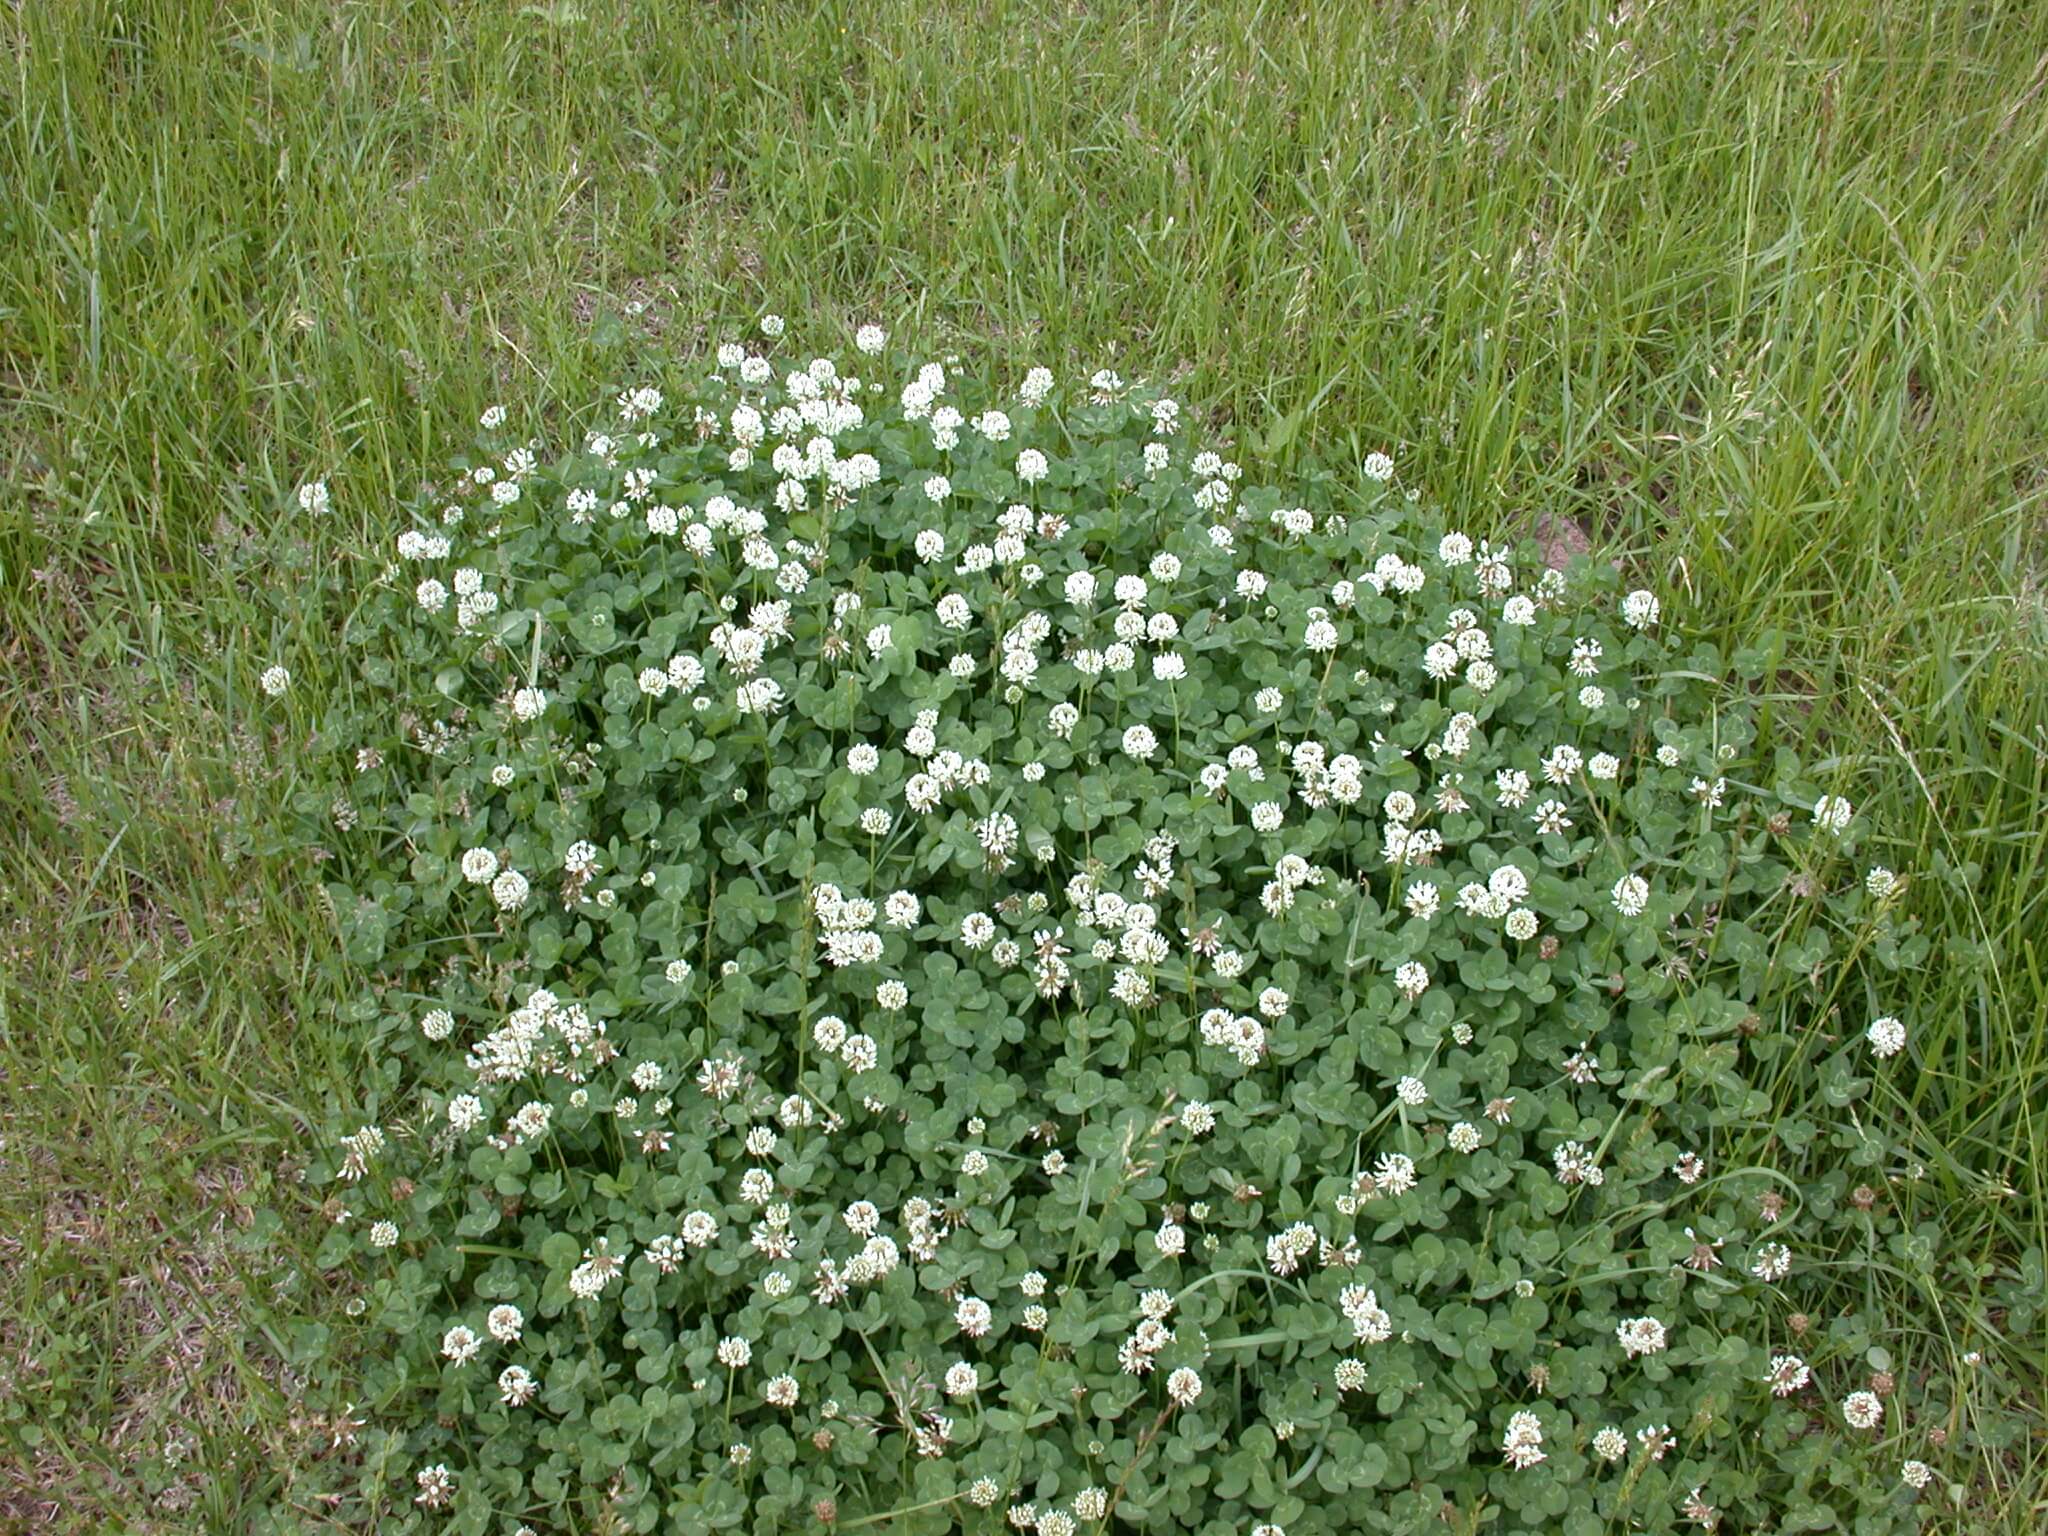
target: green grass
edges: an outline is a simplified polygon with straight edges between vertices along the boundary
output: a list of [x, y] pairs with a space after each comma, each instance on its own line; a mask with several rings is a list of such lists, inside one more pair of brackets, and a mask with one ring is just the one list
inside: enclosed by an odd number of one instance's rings
[[[744, 4], [69, 2], [9, 7], [0, 25], [0, 967], [0, 1529], [238, 1530], [267, 1504], [349, 1528], [345, 1460], [324, 1458], [299, 1375], [348, 1346], [343, 1289], [314, 1277], [320, 1192], [294, 1181], [310, 1130], [347, 1099], [354, 1046], [306, 978], [326, 935], [304, 870], [265, 856], [264, 807], [294, 773], [296, 742], [248, 706], [256, 671], [281, 659], [317, 699], [335, 617], [388, 542], [397, 507], [501, 397], [527, 426], [558, 433], [650, 355], [693, 351], [773, 308], [823, 350], [859, 319], [991, 363], [1167, 376], [1258, 476], [1349, 468], [1384, 447], [1477, 533], [1532, 528], [1632, 563], [1684, 625], [1730, 648], [1783, 636], [1773, 715], [1872, 817], [1934, 956], [1886, 1006], [1910, 1019], [1923, 1071], [1898, 1077], [1889, 1109], [1925, 1171], [1898, 1194], [1932, 1240], [1840, 1282], [1906, 1329], [1998, 1353], [2006, 1397], [2048, 1374], [2040, 1338], [2006, 1328], [2007, 1308], [2040, 1297], [2048, 1231], [2048, 441], [2048, 10], [2034, 3], [1459, 4]], [[1955, 1529], [2039, 1530], [2048, 1517], [2048, 1441], [2036, 1430], [1979, 1464]], [[282, 510], [298, 482], [326, 476], [338, 510], [318, 524]], [[1867, 1009], [1828, 980], [1815, 995], [1856, 1028]]]

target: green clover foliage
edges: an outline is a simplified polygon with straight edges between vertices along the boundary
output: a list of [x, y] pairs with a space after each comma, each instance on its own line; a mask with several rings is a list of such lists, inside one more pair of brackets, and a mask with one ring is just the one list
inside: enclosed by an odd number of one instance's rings
[[337, 638], [347, 677], [318, 733], [331, 773], [300, 801], [338, 937], [331, 964], [364, 1047], [360, 1102], [320, 1167], [340, 1212], [322, 1259], [363, 1284], [365, 1487], [393, 1528], [494, 1532], [788, 1530], [1606, 1533], [1615, 1530], [1917, 1528], [1908, 1388], [1857, 1312], [1806, 1312], [1814, 1275], [1916, 1240], [1873, 1194], [1896, 1151], [1854, 1113], [1894, 1049], [1833, 981], [1859, 955], [1898, 969], [1925, 954], [1890, 885], [1857, 869], [1854, 810], [1757, 730], [1765, 651], [1722, 657], [1603, 563], [1558, 570], [1450, 529], [1380, 461], [1296, 493], [1249, 485], [1161, 393], [1107, 376], [996, 392], [963, 369], [864, 350], [850, 363], [773, 361], [740, 347], [627, 392], [571, 447], [521, 446], [494, 422], [372, 580]]

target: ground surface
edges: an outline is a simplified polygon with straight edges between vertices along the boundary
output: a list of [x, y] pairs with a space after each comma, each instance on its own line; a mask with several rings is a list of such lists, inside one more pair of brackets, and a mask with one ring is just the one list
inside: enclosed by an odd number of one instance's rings
[[[307, 1129], [346, 1088], [353, 1049], [306, 982], [323, 933], [299, 870], [265, 859], [261, 808], [294, 770], [295, 743], [260, 725], [247, 690], [271, 657], [308, 673], [395, 510], [495, 399], [537, 410], [594, 405], [650, 348], [692, 351], [772, 308], [842, 355], [853, 321], [997, 363], [1169, 376], [1258, 477], [1389, 451], [1480, 533], [1520, 528], [1631, 562], [1680, 622], [1733, 647], [1777, 630], [1794, 668], [1777, 714], [1852, 771], [1939, 956], [1903, 998], [1925, 1069], [1889, 1106], [1921, 1147], [1944, 1214], [1934, 1269], [1879, 1265], [1858, 1278], [1906, 1329], [1997, 1329], [1996, 1287], [2041, 1283], [2048, 1104], [2048, 508], [2048, 10], [2032, 3], [1548, 4], [1064, 4], [187, 3], [75, 0], [6, 8], [0, 81], [0, 1530], [229, 1530], [276, 1502], [347, 1525], [296, 1398], [297, 1370], [347, 1341], [344, 1293], [313, 1277], [319, 1194], [293, 1182]], [[2048, 1449], [2038, 1437], [1986, 1466], [1960, 1529], [2041, 1529]], [[324, 476], [334, 492], [326, 520], [285, 511], [293, 487]]]

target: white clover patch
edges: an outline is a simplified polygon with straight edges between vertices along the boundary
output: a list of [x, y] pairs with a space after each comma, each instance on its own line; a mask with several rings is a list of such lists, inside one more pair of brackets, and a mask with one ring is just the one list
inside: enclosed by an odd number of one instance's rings
[[[319, 728], [334, 771], [302, 801], [340, 939], [332, 971], [366, 1037], [365, 1110], [335, 1124], [329, 1263], [361, 1267], [388, 1508], [463, 1530], [818, 1530], [825, 1515], [890, 1530], [1535, 1531], [1768, 1527], [1825, 1497], [1862, 1531], [1892, 1530], [1904, 1391], [1848, 1312], [1797, 1313], [1880, 1200], [1851, 1104], [1898, 1065], [1906, 1030], [1873, 996], [1863, 1027], [1818, 1014], [1834, 952], [1805, 915], [1825, 898], [1847, 923], [1889, 924], [1907, 877], [1854, 859], [1863, 826], [1842, 793], [1757, 736], [1747, 671], [1684, 637], [1683, 607], [1592, 562], [1553, 572], [1502, 539], [1446, 525], [1388, 452], [1302, 488], [1260, 487], [1161, 393], [1108, 370], [990, 388], [953, 360], [902, 359], [870, 324], [845, 359], [807, 356], [773, 316], [705, 368], [629, 385], [571, 442], [510, 441], [501, 407], [337, 640], [352, 685]], [[1862, 1493], [1822, 1474], [1876, 1441], [1887, 1459]], [[1811, 1113], [1778, 1114], [1795, 1069], [1816, 1083]], [[281, 665], [258, 685], [291, 709]]]

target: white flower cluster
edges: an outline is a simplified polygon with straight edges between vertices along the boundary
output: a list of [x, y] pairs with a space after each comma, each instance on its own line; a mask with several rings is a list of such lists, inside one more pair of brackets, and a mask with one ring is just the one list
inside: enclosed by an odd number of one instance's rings
[[477, 1041], [469, 1052], [467, 1065], [479, 1085], [519, 1082], [538, 1075], [555, 1075], [579, 1083], [617, 1056], [617, 1050], [606, 1036], [605, 1021], [593, 1017], [582, 1004], [562, 1001], [546, 988], [534, 988], [521, 1005], [510, 1012], [502, 1025]]
[[1358, 1341], [1368, 1343], [1384, 1343], [1393, 1336], [1391, 1315], [1380, 1305], [1373, 1289], [1353, 1285], [1345, 1288], [1339, 1295], [1339, 1309], [1352, 1328]]

